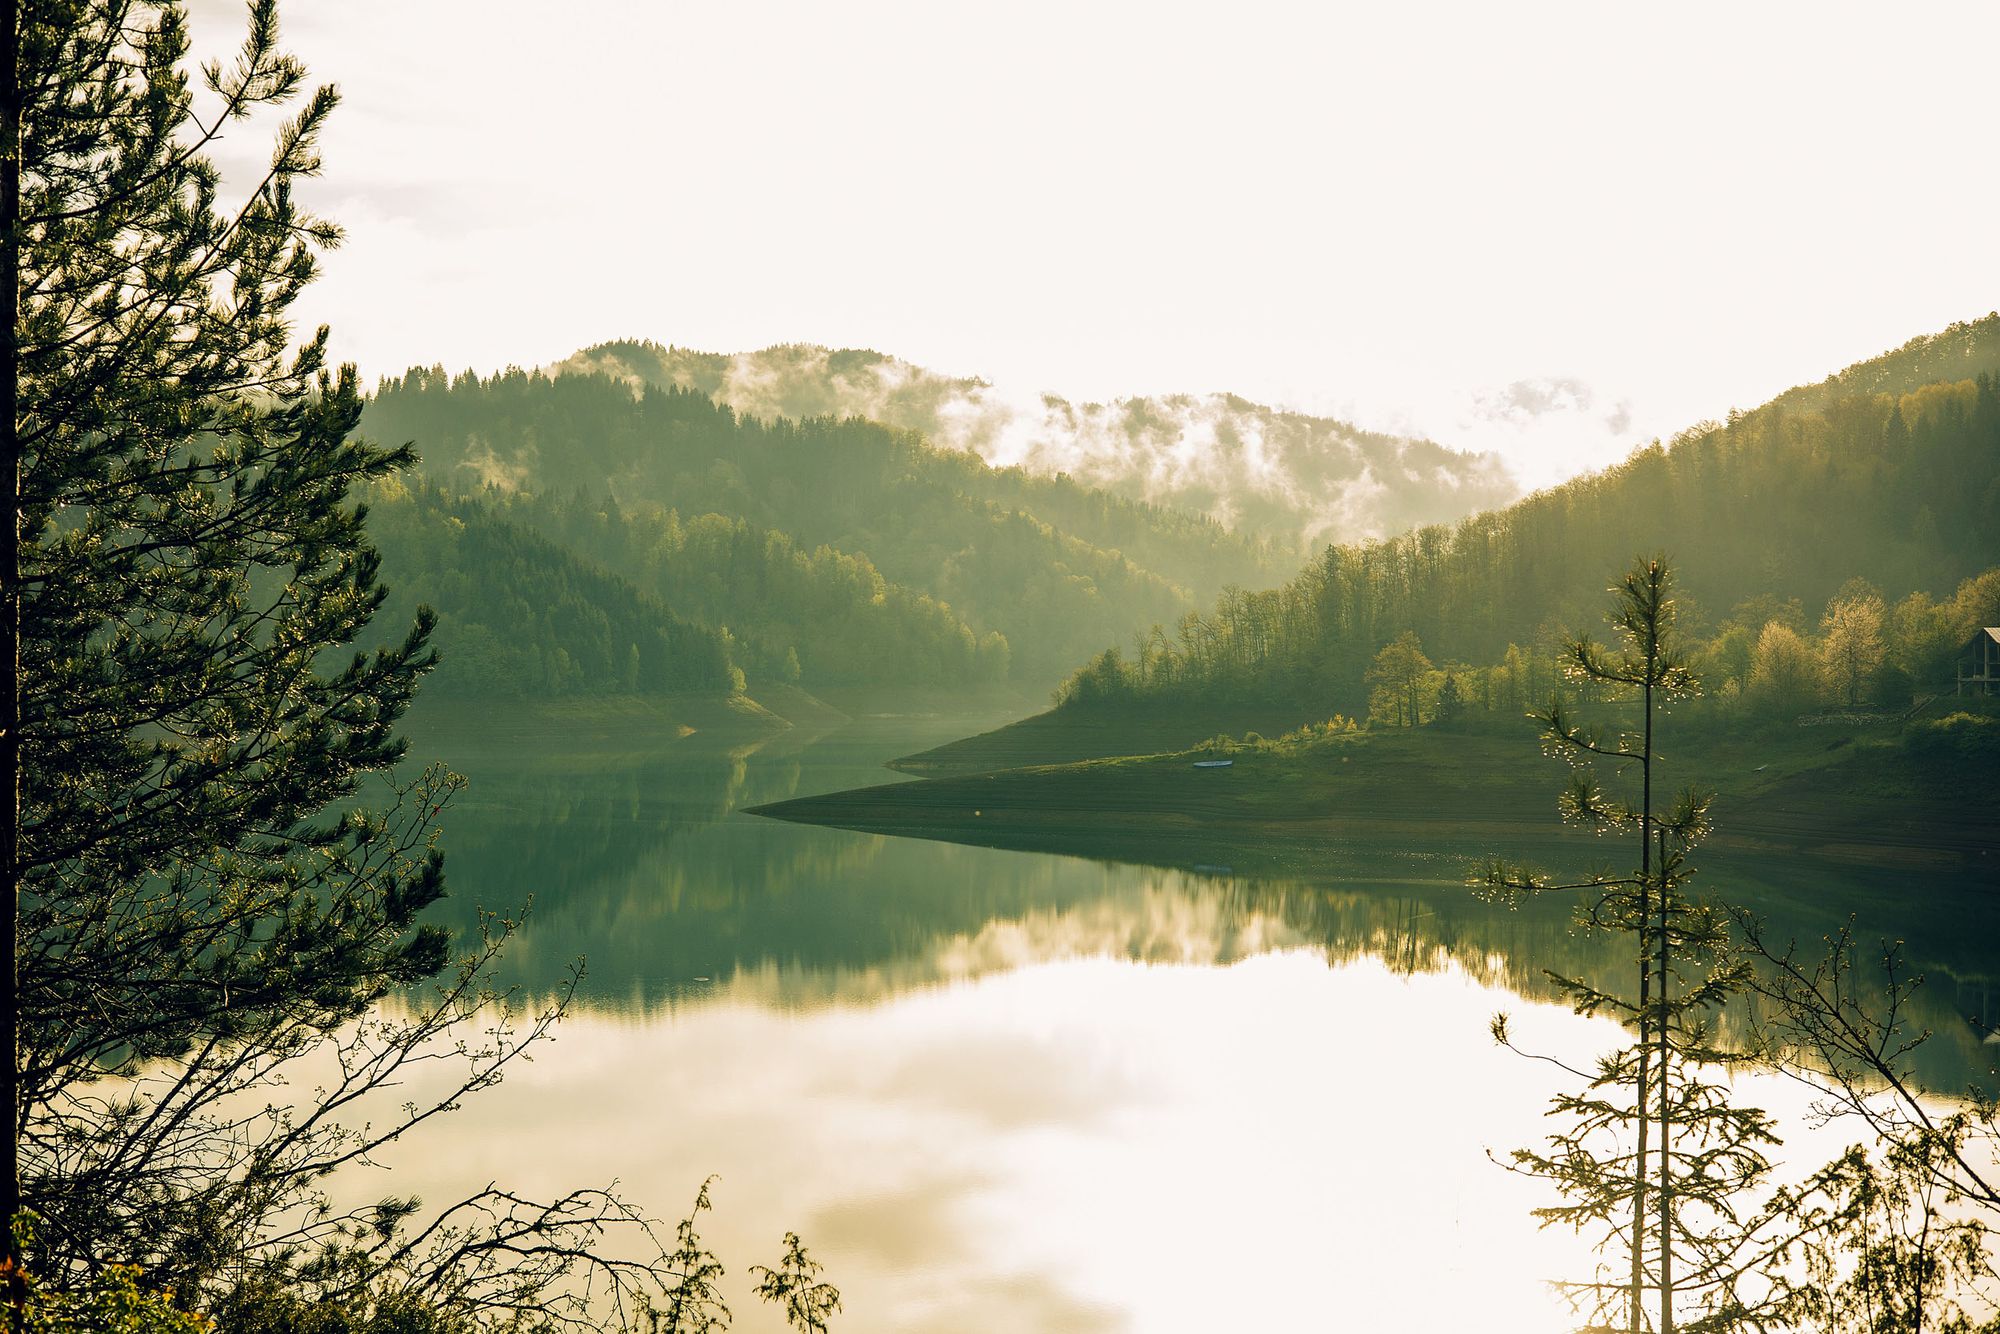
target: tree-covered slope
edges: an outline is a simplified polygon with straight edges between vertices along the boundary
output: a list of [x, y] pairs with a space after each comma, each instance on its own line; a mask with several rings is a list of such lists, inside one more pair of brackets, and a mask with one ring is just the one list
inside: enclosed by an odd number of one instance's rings
[[434, 640], [440, 660], [426, 687], [445, 695], [553, 698], [621, 693], [726, 694], [742, 687], [727, 635], [677, 616], [654, 596], [477, 503], [455, 500], [421, 483], [413, 488], [394, 481], [378, 486], [370, 504], [369, 533], [381, 555], [394, 611], [421, 601], [439, 613]]
[[1966, 616], [1983, 616], [1985, 582], [1968, 590], [1960, 584], [2000, 560], [2000, 314], [1904, 346], [1724, 423], [1706, 423], [1631, 456], [1625, 463], [1448, 526], [1427, 527], [1389, 541], [1328, 547], [1294, 582], [1266, 593], [1227, 596], [1211, 613], [1156, 632], [1133, 660], [1105, 651], [1065, 687], [1069, 700], [1285, 699], [1327, 710], [1366, 710], [1369, 668], [1384, 645], [1410, 631], [1437, 662], [1494, 663], [1565, 628], [1595, 626], [1603, 585], [1638, 552], [1661, 552], [1675, 563], [1688, 627], [1699, 636], [1738, 634], [1717, 651], [1744, 658], [1730, 674], [1747, 685], [1749, 646], [1773, 619], [1810, 634], [1820, 608], [1838, 593], [1912, 639], [1913, 674], [1938, 658]]
[[1768, 407], [1787, 413], [1823, 412], [1837, 400], [1880, 394], [1905, 394], [1929, 384], [1974, 380], [1982, 373], [2000, 374], [2000, 311], [1977, 320], [1957, 322], [1939, 333], [1915, 337], [1893, 351], [1856, 363], [1814, 384], [1795, 387], [1778, 396]]
[[1049, 394], [1011, 395], [980, 379], [947, 376], [874, 351], [787, 345], [727, 355], [625, 340], [586, 348], [551, 370], [610, 374], [631, 382], [694, 389], [745, 414], [768, 417], [856, 416], [919, 432], [937, 444], [1043, 476], [1065, 475], [1128, 498], [1199, 512], [1242, 531], [1311, 542], [1379, 537], [1506, 503], [1520, 491], [1496, 456], [1454, 450], [1427, 440], [1369, 431], [1336, 419], [1280, 410], [1224, 393], [1137, 397], [1106, 403], [1077, 403]]
[[[1232, 584], [1268, 584], [1297, 559], [1205, 520], [1121, 499], [1070, 481], [991, 467], [969, 455], [932, 448], [916, 434], [858, 420], [765, 421], [746, 418], [694, 391], [632, 387], [605, 376], [509, 373], [484, 379], [419, 370], [383, 385], [368, 407], [363, 428], [380, 439], [417, 441], [427, 476], [453, 490], [584, 494], [614, 499], [629, 512], [670, 508], [684, 519], [711, 513], [784, 538], [795, 550], [863, 558], [887, 582], [946, 605], [973, 630], [976, 643], [996, 631], [1009, 642], [1014, 679], [1037, 685], [1052, 682], [1105, 638], [1173, 618]], [[749, 623], [765, 613], [748, 598], [738, 606], [710, 606], [714, 624]]]
[[1006, 638], [994, 630], [978, 636], [948, 605], [885, 579], [867, 558], [824, 546], [806, 550], [785, 534], [716, 513], [688, 516], [651, 504], [623, 507], [614, 499], [520, 494], [485, 501], [493, 513], [531, 528], [605, 568], [623, 571], [638, 587], [701, 624], [728, 629], [735, 659], [755, 682], [797, 682], [807, 687], [851, 685], [958, 685], [1007, 679], [1011, 653]]

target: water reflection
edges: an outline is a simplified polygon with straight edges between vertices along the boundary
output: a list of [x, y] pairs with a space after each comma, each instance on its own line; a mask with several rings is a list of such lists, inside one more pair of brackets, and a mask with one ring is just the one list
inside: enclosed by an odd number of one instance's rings
[[[623, 735], [615, 753], [576, 753], [566, 737], [434, 727], [419, 743], [468, 775], [468, 788], [449, 815], [445, 843], [457, 922], [469, 926], [474, 908], [510, 910], [532, 897], [530, 923], [510, 949], [506, 980], [535, 995], [554, 988], [580, 956], [588, 960], [582, 1005], [640, 1016], [684, 1006], [732, 1002], [793, 1009], [866, 1001], [1068, 958], [1112, 958], [1155, 963], [1229, 964], [1276, 949], [1311, 947], [1333, 962], [1377, 957], [1404, 974], [1448, 967], [1530, 998], [1550, 997], [1549, 970], [1617, 987], [1629, 968], [1621, 941], [1576, 932], [1567, 903], [1551, 898], [1508, 909], [1479, 902], [1459, 883], [1465, 867], [1489, 849], [1474, 841], [1349, 849], [1338, 880], [1263, 880], [876, 836], [758, 819], [742, 808], [797, 795], [892, 779], [882, 760], [977, 727], [982, 720], [876, 718], [818, 735], [794, 733], [735, 748], [696, 737]], [[2000, 937], [2000, 903], [1971, 886], [1929, 881], [1920, 890], [1882, 871], [1847, 873], [1739, 854], [1713, 856], [1702, 880], [1769, 915], [1777, 934], [1813, 941], [1857, 913], [1861, 935], [1903, 938], [1929, 978], [1923, 1020], [1938, 1035], [1926, 1053], [1927, 1075], [1949, 1088], [1991, 1070], [2000, 1048], [1979, 1043], [2000, 1019], [1992, 942]], [[1552, 832], [1547, 842], [1508, 850], [1572, 865], [1597, 849]]]
[[[1492, 1167], [1486, 1151], [1536, 1142], [1544, 1127], [1549, 1070], [1495, 1048], [1484, 1029], [1495, 1008], [1515, 1010], [1515, 1039], [1535, 1050], [1584, 1054], [1617, 1041], [1610, 1025], [1520, 1000], [1549, 995], [1544, 969], [1619, 982], [1631, 965], [1618, 942], [1578, 935], [1558, 900], [1509, 910], [1478, 903], [1458, 882], [1479, 847], [1355, 848], [1338, 881], [1271, 881], [871, 836], [756, 819], [742, 808], [786, 796], [887, 780], [879, 763], [991, 720], [879, 720], [737, 748], [693, 738], [628, 736], [578, 756], [570, 738], [436, 729], [419, 741], [469, 775], [445, 838], [456, 912], [536, 901], [507, 966], [525, 991], [547, 991], [580, 954], [591, 968], [578, 1010], [539, 1058], [453, 1116], [449, 1130], [390, 1153], [396, 1190], [443, 1200], [496, 1175], [533, 1194], [616, 1177], [630, 1196], [671, 1217], [710, 1173], [719, 1175], [707, 1238], [732, 1270], [726, 1290], [745, 1334], [780, 1328], [748, 1290], [747, 1265], [773, 1262], [783, 1230], [800, 1230], [843, 1290], [852, 1326], [875, 1331], [1148, 1331], [1327, 1328], [1545, 1330], [1570, 1323], [1541, 1280], [1588, 1269], [1573, 1240], [1529, 1225], [1541, 1188]], [[1720, 867], [1800, 935], [1827, 929], [1853, 910], [1921, 945], [1925, 966], [1962, 984], [1929, 990], [1932, 1079], [1947, 1085], [1993, 1063], [1958, 1010], [1991, 978], [1992, 909], [1955, 886], [1919, 903], [1902, 887], [1780, 867]], [[1795, 1086], [1749, 1077], [1741, 1096], [1800, 1120]], [[1785, 1149], [1795, 1164], [1823, 1163], [1840, 1146], [1802, 1134]]]

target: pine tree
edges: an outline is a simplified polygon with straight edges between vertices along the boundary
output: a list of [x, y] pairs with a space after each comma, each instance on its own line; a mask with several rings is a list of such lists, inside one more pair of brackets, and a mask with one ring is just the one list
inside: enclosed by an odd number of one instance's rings
[[832, 1317], [841, 1310], [841, 1296], [834, 1286], [821, 1280], [822, 1266], [811, 1258], [797, 1235], [789, 1232], [784, 1237], [785, 1253], [777, 1270], [759, 1264], [750, 1268], [760, 1276], [757, 1292], [761, 1298], [780, 1307], [789, 1326], [803, 1334], [826, 1334]]
[[[353, 368], [327, 369], [325, 329], [295, 349], [286, 313], [338, 232], [295, 202], [294, 183], [319, 169], [315, 140], [337, 100], [279, 48], [275, 0], [253, 0], [240, 54], [200, 72], [212, 113], [197, 115], [183, 8], [160, 0], [31, 0], [11, 7], [4, 242], [16, 303], [5, 367], [15, 515], [5, 572], [14, 679], [0, 749], [10, 787], [4, 847], [18, 976], [7, 994], [9, 1160], [0, 1170], [0, 1217], [26, 1206], [39, 1215], [29, 1260], [53, 1292], [113, 1264], [138, 1263], [199, 1305], [267, 1291], [293, 1304], [369, 1302], [386, 1284], [450, 1309], [575, 1315], [592, 1280], [618, 1298], [657, 1280], [657, 1270], [590, 1250], [610, 1234], [651, 1238], [645, 1219], [606, 1191], [582, 1189], [543, 1204], [490, 1188], [409, 1229], [414, 1200], [336, 1209], [325, 1177], [482, 1087], [554, 1022], [561, 1004], [520, 1022], [492, 1012], [486, 971], [505, 926], [448, 968], [445, 934], [418, 917], [443, 891], [433, 823], [456, 782], [440, 771], [392, 782], [404, 746], [395, 729], [431, 659], [428, 612], [374, 649], [357, 647], [384, 597], [356, 491], [405, 467], [412, 455], [353, 437], [361, 406]], [[207, 152], [225, 125], [299, 98], [262, 177], [228, 207]], [[454, 1049], [464, 1062], [440, 1098], [358, 1127], [339, 1123], [340, 1108]], [[288, 1063], [315, 1053], [333, 1073], [315, 1100], [271, 1095]], [[384, 798], [370, 811], [351, 806], [365, 781]], [[373, 1003], [395, 989], [409, 1004], [385, 1013]]]
[[349, 1020], [384, 990], [433, 975], [445, 962], [443, 935], [415, 918], [442, 890], [437, 860], [423, 851], [444, 780], [420, 781], [397, 817], [318, 817], [403, 754], [394, 727], [429, 661], [427, 612], [392, 646], [340, 660], [384, 597], [352, 489], [408, 464], [411, 455], [349, 438], [361, 410], [353, 369], [325, 370], [325, 330], [291, 354], [286, 310], [337, 233], [294, 203], [293, 182], [318, 170], [315, 140], [336, 98], [321, 88], [280, 131], [268, 173], [239, 207], [218, 207], [218, 175], [201, 152], [225, 123], [298, 95], [305, 71], [278, 49], [274, 4], [257, 4], [237, 63], [203, 72], [218, 107], [206, 122], [193, 114], [184, 18], [176, 6], [48, 0], [16, 8], [19, 157], [10, 161], [8, 237], [20, 295], [9, 362], [17, 513], [9, 610], [18, 618], [18, 795], [10, 810], [9, 884], [19, 896], [15, 1116], [23, 1147], [18, 1202], [43, 1211], [45, 1245], [74, 1256], [125, 1229], [173, 1235], [164, 1162], [112, 1121], [93, 1152], [78, 1154], [77, 1120], [111, 1104], [86, 1092], [97, 1076], [300, 1027], [323, 1030]]
[[[1603, 871], [1569, 883], [1494, 862], [1474, 882], [1497, 897], [1570, 890], [1582, 895], [1578, 921], [1588, 930], [1618, 932], [1635, 945], [1634, 989], [1612, 992], [1586, 979], [1549, 974], [1577, 1014], [1615, 1018], [1633, 1037], [1600, 1059], [1594, 1072], [1575, 1071], [1582, 1087], [1556, 1095], [1552, 1108], [1566, 1120], [1544, 1149], [1517, 1149], [1512, 1167], [1556, 1186], [1564, 1202], [1535, 1211], [1545, 1224], [1562, 1223], [1597, 1238], [1602, 1253], [1623, 1255], [1614, 1270], [1564, 1285], [1593, 1330], [1646, 1330], [1648, 1297], [1657, 1304], [1656, 1331], [1736, 1329], [1763, 1299], [1748, 1296], [1741, 1280], [1753, 1270], [1754, 1237], [1742, 1227], [1742, 1204], [1770, 1172], [1762, 1147], [1776, 1141], [1762, 1111], [1734, 1106], [1705, 1071], [1735, 1059], [1713, 1040], [1709, 1018], [1744, 982], [1744, 969], [1728, 957], [1726, 919], [1717, 909], [1688, 898], [1689, 854], [1707, 828], [1708, 798], [1690, 788], [1667, 806], [1656, 794], [1655, 726], [1660, 709], [1698, 689], [1675, 635], [1669, 568], [1656, 559], [1639, 561], [1613, 589], [1620, 646], [1609, 650], [1580, 635], [1564, 646], [1564, 666], [1572, 680], [1617, 690], [1637, 709], [1637, 728], [1610, 736], [1579, 721], [1559, 691], [1539, 715], [1545, 749], [1574, 766], [1561, 803], [1566, 818], [1637, 839], [1637, 867], [1623, 875]], [[1601, 787], [1593, 765], [1601, 760], [1638, 775], [1637, 802], [1615, 799]], [[1511, 1046], [1504, 1015], [1494, 1021], [1495, 1038]]]
[[1439, 690], [1434, 715], [1434, 722], [1448, 725], [1459, 720], [1463, 712], [1464, 704], [1455, 672], [1447, 671]]

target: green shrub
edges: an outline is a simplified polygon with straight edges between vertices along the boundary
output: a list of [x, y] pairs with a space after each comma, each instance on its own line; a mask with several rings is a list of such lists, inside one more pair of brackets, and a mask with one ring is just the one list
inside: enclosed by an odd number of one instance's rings
[[1942, 778], [1947, 771], [1954, 776], [2000, 775], [2000, 719], [1963, 712], [1956, 712], [1940, 719], [1913, 723], [1903, 734], [1903, 746], [1912, 758]]

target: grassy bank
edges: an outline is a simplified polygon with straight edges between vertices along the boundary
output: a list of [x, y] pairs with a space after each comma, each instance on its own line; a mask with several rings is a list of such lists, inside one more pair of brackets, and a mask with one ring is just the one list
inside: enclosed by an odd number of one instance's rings
[[1126, 708], [1051, 710], [893, 761], [892, 769], [929, 776], [948, 776], [1022, 767], [1059, 765], [1094, 759], [1179, 752], [1219, 733], [1238, 737], [1253, 732], [1278, 736], [1305, 721], [1296, 705], [1205, 706], [1188, 710], [1165, 710], [1143, 704]]
[[[780, 803], [758, 811], [777, 818], [885, 833], [1174, 866], [1216, 866], [1249, 873], [1337, 873], [1380, 847], [1425, 848], [1444, 858], [1498, 852], [1584, 860], [1598, 854], [1588, 835], [1561, 829], [1554, 805], [1563, 767], [1539, 756], [1527, 725], [1484, 721], [1469, 727], [1377, 731], [1237, 749], [1228, 768], [1197, 769], [1195, 760], [1225, 756], [1188, 750], [965, 773]], [[1718, 792], [1712, 854], [1774, 854], [1854, 865], [1958, 873], [2000, 865], [2000, 826], [1974, 785], [1926, 781], [1888, 734], [1783, 727], [1763, 734], [1717, 729], [1685, 735], [1661, 757], [1666, 791], [1694, 782]], [[1054, 735], [1040, 718], [1013, 729], [1016, 741], [1047, 744]], [[1078, 747], [1100, 744], [1117, 730], [1114, 724], [1075, 740]]]

